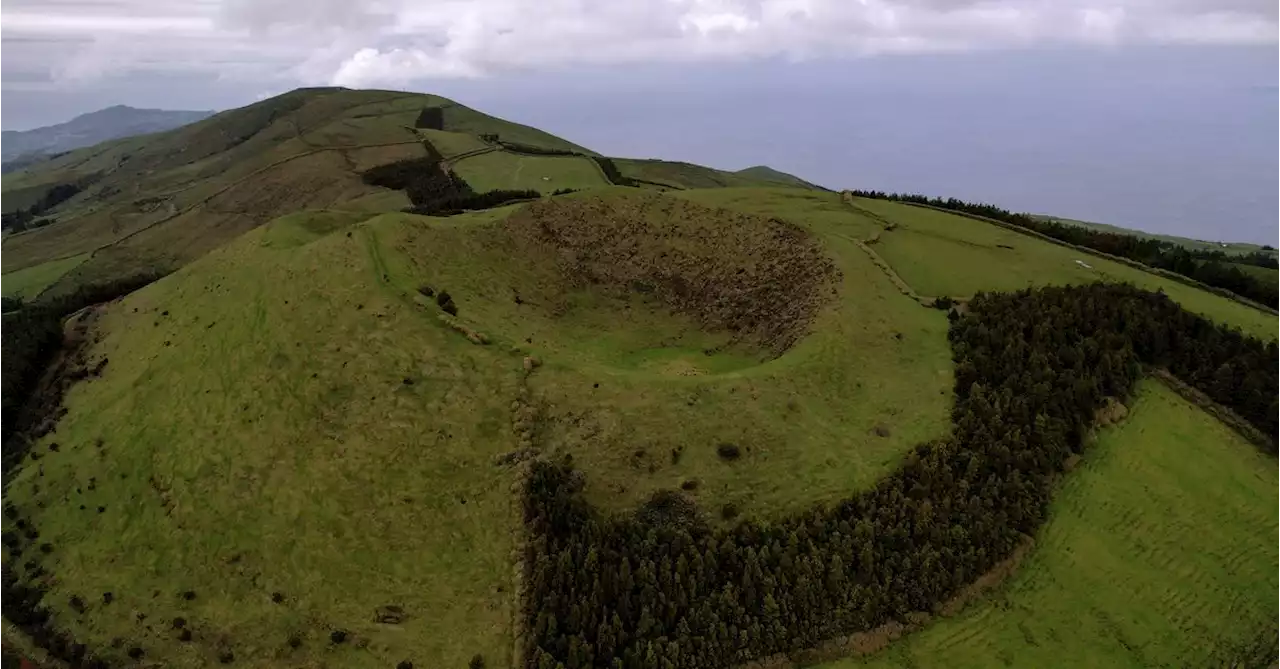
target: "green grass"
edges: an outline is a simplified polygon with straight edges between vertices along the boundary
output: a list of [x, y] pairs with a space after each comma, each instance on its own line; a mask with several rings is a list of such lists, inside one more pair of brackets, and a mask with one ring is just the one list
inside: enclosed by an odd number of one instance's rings
[[22, 185], [11, 187], [6, 183], [1, 200], [0, 208], [5, 214], [21, 209], [29, 208], [39, 201], [49, 190], [55, 184], [47, 183], [28, 185]]
[[792, 176], [765, 168], [768, 172], [762, 173], [759, 168], [749, 168], [740, 172], [730, 172], [688, 163], [647, 159], [613, 158], [614, 162], [624, 176], [686, 189], [741, 187], [777, 187], [781, 184], [779, 175], [786, 177]]
[[1103, 667], [1224, 666], [1224, 653], [1255, 641], [1274, 640], [1277, 580], [1277, 473], [1275, 461], [1156, 381], [1143, 381], [1129, 419], [1102, 431], [1098, 442], [1056, 493], [1049, 522], [1040, 532], [1037, 545], [1009, 581], [953, 618], [939, 620], [869, 659], [837, 661], [824, 666], [828, 669], [867, 667], [961, 668], [1078, 666]]
[[[451, 218], [420, 231], [407, 222], [382, 244], [399, 252], [386, 255], [391, 276], [413, 277], [402, 286], [409, 291], [420, 282], [447, 289], [460, 305], [462, 317], [504, 347], [515, 344], [547, 361], [534, 379], [552, 412], [547, 439], [572, 453], [587, 475], [591, 501], [613, 510], [630, 509], [658, 489], [678, 486], [684, 479], [700, 479], [699, 502], [712, 513], [731, 501], [750, 514], [770, 516], [820, 500], [832, 500], [873, 482], [894, 466], [903, 450], [946, 431], [952, 372], [943, 312], [924, 309], [896, 292], [887, 280], [845, 236], [844, 225], [859, 225], [846, 211], [825, 211], [826, 198], [788, 200], [785, 187], [771, 197], [794, 213], [809, 206], [818, 216], [797, 218], [823, 240], [843, 274], [838, 298], [815, 322], [808, 337], [781, 358], [762, 363], [761, 353], [737, 349], [708, 356], [702, 350], [725, 340], [722, 334], [700, 332], [691, 322], [633, 296], [623, 303], [589, 293], [573, 293], [564, 312], [548, 317], [547, 306], [559, 282], [544, 264], [531, 265], [465, 217]], [[729, 466], [717, 458], [714, 447], [724, 439], [751, 449], [751, 456]], [[679, 444], [687, 446], [677, 465], [671, 462], [670, 449]], [[889, 428], [891, 437], [874, 436], [877, 424]], [[602, 191], [630, 197], [627, 188]], [[525, 305], [513, 306], [516, 291]]]
[[501, 151], [494, 151], [466, 158], [456, 163], [453, 168], [456, 174], [463, 179], [477, 192], [501, 189], [518, 190], [536, 190], [545, 194], [564, 188], [579, 189], [597, 187], [608, 185], [598, 168], [589, 158], [577, 156], [530, 156]]
[[687, 199], [704, 205], [776, 217], [809, 227], [828, 235], [862, 240], [880, 229], [879, 225], [865, 217], [856, 215], [841, 200], [838, 194], [823, 191], [774, 186], [768, 187], [732, 187], [669, 192], [668, 196]]
[[934, 210], [897, 203], [859, 198], [856, 204], [898, 224], [895, 230], [883, 233], [873, 248], [918, 292], [924, 295], [966, 297], [980, 291], [1009, 291], [1036, 285], [1081, 283], [1100, 280], [1124, 281], [1149, 290], [1162, 290], [1185, 308], [1222, 323], [1235, 326], [1255, 336], [1271, 339], [1277, 338], [1277, 318], [1226, 298], [1145, 271], [1016, 232], [985, 222]]
[[3, 296], [8, 297], [16, 297], [28, 300], [32, 300], [50, 285], [85, 261], [88, 256], [83, 254], [59, 260], [56, 260], [4, 274], [0, 279]]
[[[300, 89], [164, 133], [109, 142], [70, 153], [2, 177], [5, 206], [29, 203], [51, 185], [98, 173], [100, 181], [56, 210], [57, 224], [4, 238], [5, 268], [11, 271], [101, 249], [80, 271], [66, 273], [53, 288], [66, 293], [83, 281], [119, 278], [160, 267], [180, 266], [277, 216], [306, 209], [338, 207], [355, 199], [366, 209], [380, 190], [362, 184], [359, 173], [373, 166], [422, 154], [413, 124], [423, 107], [447, 105], [446, 115], [463, 133], [498, 132], [511, 141], [579, 150], [575, 145], [537, 130], [491, 117], [437, 96], [389, 91], [329, 89]], [[583, 174], [582, 169], [556, 168], [556, 172]], [[398, 146], [367, 147], [395, 142]], [[603, 181], [584, 177], [592, 185]]]
[[[509, 661], [514, 513], [510, 472], [490, 465], [492, 456], [509, 448], [508, 408], [520, 370], [520, 361], [471, 345], [383, 284], [367, 230], [315, 237], [345, 221], [325, 214], [261, 229], [113, 306], [104, 318], [105, 337], [94, 350], [112, 361], [103, 378], [74, 387], [67, 400], [68, 414], [53, 437], [63, 448], [41, 460], [43, 476], [30, 466], [12, 478], [7, 496], [34, 511], [43, 539], [57, 546], [50, 568], [60, 579], [50, 598], [76, 637], [105, 650], [116, 635], [140, 643], [161, 666], [192, 667], [210, 665], [220, 639], [256, 666], [335, 665], [382, 668], [410, 658], [422, 666], [461, 666], [478, 651], [497, 667]], [[109, 589], [117, 600], [79, 620], [64, 609], [72, 592], [96, 602]], [[376, 606], [402, 605], [410, 617], [397, 628], [372, 622]], [[198, 636], [195, 644], [177, 644], [165, 621], [183, 615]], [[344, 627], [369, 645], [328, 648], [328, 628]], [[291, 632], [304, 635], [304, 648], [291, 652], [284, 643]], [[145, 612], [156, 627], [149, 632], [130, 612]], [[176, 596], [188, 588], [199, 595], [190, 603]], [[288, 596], [284, 605], [269, 601], [273, 590]]]
[[444, 106], [444, 115], [443, 129], [446, 131], [476, 136], [484, 134], [497, 134], [502, 141], [554, 149], [561, 149], [589, 155], [596, 155], [591, 150], [541, 130], [495, 117], [465, 106], [445, 101]]
[[489, 145], [482, 141], [477, 136], [454, 132], [441, 131], [430, 129], [417, 129], [418, 133], [429, 142], [446, 158], [450, 158], [454, 156], [488, 147]]
[[739, 176], [764, 181], [774, 182], [785, 185], [813, 188], [812, 184], [794, 175], [774, 169], [764, 165], [759, 165], [739, 170], [733, 173]]

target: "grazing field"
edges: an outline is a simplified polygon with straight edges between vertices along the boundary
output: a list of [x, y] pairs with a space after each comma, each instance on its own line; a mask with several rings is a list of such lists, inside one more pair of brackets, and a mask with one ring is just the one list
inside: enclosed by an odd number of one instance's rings
[[1121, 281], [1150, 290], [1162, 290], [1184, 307], [1221, 323], [1237, 326], [1247, 333], [1269, 339], [1277, 338], [1277, 317], [1220, 296], [1122, 264], [993, 225], [986, 222], [929, 209], [891, 202], [859, 198], [857, 205], [899, 225], [896, 229], [883, 233], [874, 249], [920, 294], [966, 297], [980, 291], [1009, 291], [1035, 285], [1083, 283], [1093, 281]]
[[454, 103], [445, 103], [443, 114], [443, 130], [477, 136], [484, 134], [497, 134], [501, 141], [553, 149], [565, 150], [590, 155], [597, 155], [594, 151], [538, 129], [498, 118], [468, 107]]
[[481, 141], [478, 136], [456, 132], [451, 132], [420, 128], [416, 131], [426, 140], [432, 144], [446, 159], [454, 156], [488, 147], [489, 145]]
[[589, 158], [578, 156], [536, 156], [516, 154], [504, 151], [494, 151], [473, 156], [458, 161], [453, 167], [454, 172], [478, 192], [502, 189], [513, 190], [536, 190], [545, 194], [564, 188], [579, 189], [609, 185], [598, 168]]
[[[284, 219], [281, 229], [262, 228], [109, 308], [101, 321], [106, 336], [93, 350], [111, 361], [102, 378], [73, 388], [59, 430], [36, 448], [45, 455], [8, 481], [8, 499], [33, 512], [43, 540], [53, 545], [46, 567], [59, 576], [48, 600], [76, 637], [122, 662], [127, 647], [137, 644], [158, 667], [208, 667], [224, 648], [255, 666], [389, 667], [407, 658], [421, 666], [463, 666], [477, 652], [499, 667], [508, 661], [514, 511], [509, 472], [492, 466], [491, 457], [511, 447], [504, 434], [521, 362], [472, 345], [384, 287], [363, 231], [349, 237], [336, 227], [351, 219], [340, 215], [312, 221]], [[395, 624], [377, 624], [374, 612], [386, 605], [401, 607], [406, 618]], [[195, 639], [183, 643], [170, 621], [182, 617]], [[78, 616], [67, 605], [73, 595], [89, 602], [87, 615]], [[347, 643], [333, 645], [328, 635], [336, 629], [350, 633]], [[130, 643], [112, 650], [116, 636]]]
[[87, 256], [83, 254], [53, 261], [7, 273], [0, 277], [0, 289], [5, 297], [13, 297], [32, 300], [50, 285], [84, 261]]
[[824, 669], [867, 667], [957, 668], [1079, 666], [1103, 667], [1234, 666], [1235, 655], [1256, 642], [1276, 643], [1277, 541], [1277, 477], [1275, 461], [1156, 381], [1143, 381], [1128, 419], [1103, 431], [1076, 471], [1067, 475], [1035, 547], [1009, 581], [952, 618], [937, 620], [872, 657], [831, 662]]

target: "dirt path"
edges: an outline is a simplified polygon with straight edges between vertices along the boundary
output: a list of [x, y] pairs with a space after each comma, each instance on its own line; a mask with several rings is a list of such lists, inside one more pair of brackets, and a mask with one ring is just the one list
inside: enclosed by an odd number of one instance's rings
[[[866, 254], [871, 260], [890, 280], [902, 294], [929, 308], [934, 308], [938, 297], [920, 295], [900, 276], [886, 260], [870, 247], [879, 241], [883, 233], [891, 231], [896, 228], [897, 224], [877, 214], [857, 205], [849, 191], [841, 191], [842, 201], [856, 213], [878, 223], [883, 227], [862, 241], [846, 235], [839, 236], [853, 243]], [[951, 297], [952, 302], [961, 303], [968, 300]]]

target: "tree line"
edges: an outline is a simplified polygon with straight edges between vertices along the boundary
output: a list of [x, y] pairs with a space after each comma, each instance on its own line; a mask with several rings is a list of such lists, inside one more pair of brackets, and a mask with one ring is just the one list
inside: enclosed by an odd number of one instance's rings
[[439, 130], [443, 130], [444, 120], [442, 107], [424, 107], [415, 121], [414, 128], [421, 128]]
[[657, 669], [723, 667], [814, 647], [823, 641], [932, 611], [1002, 560], [1045, 522], [1054, 482], [1083, 449], [1096, 412], [1111, 398], [1127, 399], [1145, 366], [1164, 367], [1273, 436], [1276, 432], [1277, 348], [1182, 310], [1166, 296], [1123, 285], [1093, 284], [976, 295], [948, 331], [956, 366], [951, 435], [910, 450], [900, 468], [872, 488], [829, 506], [818, 506], [778, 521], [746, 520], [729, 529], [712, 529], [669, 499], [656, 499], [636, 513], [606, 517], [582, 498], [584, 479], [570, 461], [532, 464], [522, 507], [530, 536], [525, 558], [524, 665], [534, 669], [586, 668]]
[[1278, 267], [1276, 258], [1260, 251], [1231, 257], [1218, 250], [1192, 250], [1168, 241], [1128, 234], [1104, 231], [1008, 211], [993, 205], [970, 203], [954, 198], [932, 198], [916, 194], [889, 193], [878, 191], [850, 190], [854, 196], [926, 205], [985, 217], [1022, 227], [1059, 240], [1139, 262], [1149, 266], [1173, 272], [1215, 288], [1229, 291], [1244, 298], [1275, 308], [1280, 307], [1280, 297], [1275, 286], [1241, 270], [1234, 264], [1250, 264], [1272, 268]]
[[[41, 403], [58, 404], [65, 387], [77, 377], [61, 380], [64, 388], [54, 395], [36, 395], [42, 376], [63, 345], [63, 319], [84, 308], [128, 294], [160, 278], [161, 274], [144, 274], [100, 284], [85, 285], [69, 295], [30, 304], [0, 318], [0, 399], [0, 476], [7, 480], [32, 447], [25, 436], [60, 407]], [[8, 550], [9, 560], [0, 564], [0, 615], [53, 657], [76, 668], [106, 669], [107, 661], [92, 656], [86, 647], [56, 625], [45, 600], [45, 587], [36, 582], [23, 582], [16, 565], [26, 552], [27, 579], [36, 579], [43, 571], [32, 559], [40, 536], [29, 520], [23, 518], [13, 504], [4, 503], [4, 516], [22, 530], [0, 532], [0, 550]], [[13, 663], [20, 660], [0, 653], [0, 664]]]
[[52, 223], [53, 219], [39, 218], [45, 213], [79, 193], [96, 180], [96, 176], [74, 182], [57, 184], [48, 189], [36, 202], [26, 208], [22, 208], [0, 215], [0, 229], [9, 229], [16, 232], [37, 228]]
[[466, 182], [450, 169], [444, 168], [439, 153], [429, 147], [429, 155], [422, 158], [406, 159], [372, 168], [362, 173], [362, 180], [368, 184], [392, 189], [405, 191], [412, 204], [405, 212], [424, 215], [447, 216], [462, 213], [467, 210], [485, 209], [513, 201], [538, 198], [541, 194], [535, 190], [518, 190], [500, 189], [477, 193]]
[[144, 273], [108, 282], [83, 285], [70, 294], [26, 304], [21, 302], [9, 303], [18, 310], [3, 314], [3, 327], [0, 331], [0, 441], [4, 444], [4, 472], [8, 472], [10, 465], [26, 453], [23, 445], [10, 443], [11, 437], [28, 426], [19, 421], [20, 411], [37, 386], [46, 368], [62, 347], [63, 337], [63, 320], [69, 315], [85, 307], [114, 299], [134, 291], [162, 277], [163, 273]]

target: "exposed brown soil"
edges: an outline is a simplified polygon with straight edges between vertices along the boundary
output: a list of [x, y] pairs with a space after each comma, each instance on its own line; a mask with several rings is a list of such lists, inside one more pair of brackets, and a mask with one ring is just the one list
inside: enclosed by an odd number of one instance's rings
[[714, 209], [659, 194], [638, 193], [602, 198], [553, 198], [532, 203], [509, 217], [503, 226], [524, 254], [554, 256], [561, 275], [572, 286], [648, 294], [711, 331], [729, 331], [778, 355], [802, 337], [815, 313], [834, 292], [832, 284], [839, 273], [807, 231], [783, 220]]

